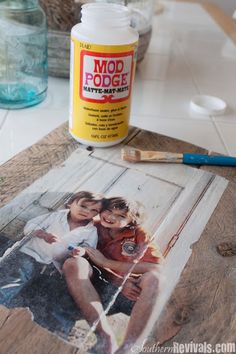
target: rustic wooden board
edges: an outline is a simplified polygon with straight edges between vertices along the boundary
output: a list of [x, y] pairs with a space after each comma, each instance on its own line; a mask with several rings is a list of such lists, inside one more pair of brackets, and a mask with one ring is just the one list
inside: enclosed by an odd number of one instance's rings
[[[122, 162], [119, 157], [120, 147], [115, 147], [107, 150], [97, 149], [93, 151], [77, 144], [68, 136], [66, 124], [34, 146], [15, 157], [15, 168], [12, 160], [0, 167], [0, 175], [7, 177], [2, 180], [3, 186], [7, 191], [8, 177], [15, 186], [12, 194], [5, 195], [4, 200], [8, 202], [25, 187], [30, 186], [31, 194], [24, 190], [19, 196], [23, 202], [19, 204], [16, 197], [10, 205], [10, 209], [1, 209], [1, 231], [10, 236], [13, 230], [21, 229], [24, 222], [37, 213], [41, 213], [58, 207], [64, 200], [66, 194], [70, 189], [67, 177], [67, 169], [73, 167], [71, 178], [77, 190], [81, 186], [92, 189], [96, 182], [93, 177], [95, 171], [104, 177], [101, 191], [108, 191], [112, 194], [120, 192], [118, 183], [118, 190], [115, 182], [117, 178], [125, 181], [126, 173], [132, 173], [136, 186], [139, 182], [139, 174], [145, 172], [153, 178], [157, 178], [157, 184], [164, 183], [170, 190], [170, 203], [178, 196], [178, 202], [174, 208], [188, 213], [188, 200], [181, 194], [185, 184], [189, 186], [191, 193], [191, 181], [205, 185], [204, 179], [208, 177], [202, 175], [200, 170], [190, 168], [188, 174], [184, 173], [185, 181], [177, 177], [184, 166], [175, 166], [170, 174], [164, 165], [164, 170], [157, 165], [145, 164], [136, 165], [131, 172], [127, 172], [126, 163]], [[161, 325], [157, 324], [157, 329], [154, 335], [155, 340], [170, 346], [175, 342], [187, 342], [193, 339], [197, 341], [205, 340], [211, 343], [216, 343], [224, 340], [233, 341], [235, 334], [235, 304], [232, 299], [236, 292], [235, 285], [234, 257], [222, 257], [217, 251], [217, 245], [223, 241], [233, 241], [235, 227], [233, 218], [236, 214], [235, 199], [231, 196], [236, 194], [236, 185], [231, 182], [200, 240], [194, 245], [192, 254], [161, 319]], [[155, 149], [171, 151], [189, 151], [202, 152], [203, 150], [195, 146], [156, 134], [135, 129], [131, 129], [130, 136], [125, 140], [128, 145], [149, 149]], [[76, 353], [76, 349], [31, 321], [31, 328], [37, 328], [36, 335], [47, 339], [37, 342], [37, 353], [45, 353], [45, 344], [52, 335], [54, 348], [67, 346], [68, 353]], [[18, 347], [18, 353], [27, 354], [27, 343], [23, 345], [21, 341], [24, 336], [26, 326], [22, 326], [16, 338], [12, 336], [12, 341], [6, 343], [6, 353], [9, 346]], [[164, 222], [159, 235], [164, 250], [169, 240]], [[21, 323], [29, 323], [29, 317], [23, 309], [15, 314], [15, 310], [11, 310], [11, 316], [21, 316]], [[221, 174], [230, 177], [234, 181], [236, 173], [233, 168], [220, 168]], [[104, 174], [103, 170], [109, 168], [106, 162], [110, 158], [113, 164], [108, 173]], [[62, 190], [62, 195], [46, 193], [58, 189]], [[223, 323], [215, 329], [215, 321], [220, 319]], [[22, 171], [25, 177], [24, 181], [19, 185], [20, 176]], [[70, 154], [68, 161], [61, 166], [59, 165]], [[178, 222], [178, 217], [172, 227], [176, 230]], [[191, 222], [190, 229], [186, 228], [185, 233], [191, 234]], [[80, 161], [80, 168], [75, 164], [78, 157]], [[36, 166], [31, 176], [32, 167], [30, 161]], [[194, 235], [191, 235], [190, 244], [194, 241]], [[118, 323], [125, 320], [119, 316]], [[44, 174], [43, 179], [35, 179]], [[90, 166], [88, 156], [93, 162]], [[214, 171], [215, 167], [206, 169]], [[169, 340], [172, 335], [176, 335], [173, 339]], [[5, 321], [1, 333], [5, 328]], [[37, 181], [32, 184], [33, 178]], [[227, 329], [224, 328], [227, 320]], [[183, 205], [180, 209], [178, 203]], [[173, 208], [172, 213], [177, 213]], [[56, 169], [50, 169], [56, 165]], [[160, 210], [160, 218], [163, 216]], [[195, 328], [199, 329], [196, 334]], [[46, 163], [41, 164], [40, 160]]]
[[[235, 238], [236, 194], [236, 185], [232, 181], [228, 187], [202, 235], [201, 239], [194, 245], [192, 255], [178, 283], [166, 309], [162, 324], [156, 328], [163, 328], [161, 333], [156, 333], [159, 341], [164, 342], [166, 346], [172, 346], [174, 342], [184, 343], [192, 340], [199, 343], [205, 341], [212, 344], [236, 341], [236, 320], [235, 316], [236, 310], [236, 303], [235, 301], [236, 289], [235, 255], [230, 257], [224, 257], [218, 253], [217, 248], [222, 243], [226, 243], [236, 246]], [[174, 336], [172, 339], [165, 342], [166, 331]], [[173, 335], [179, 331], [178, 335]]]
[[26, 354], [30, 353], [39, 354], [47, 353], [54, 354], [75, 354], [79, 352], [75, 347], [64, 341], [60, 340], [49, 332], [36, 324], [33, 321], [31, 313], [26, 309], [16, 309], [10, 310], [0, 305], [0, 343], [1, 347], [0, 352], [3, 354], [17, 353], [18, 354], [22, 353]]
[[[236, 342], [236, 304], [235, 300], [236, 290], [235, 251], [235, 239], [236, 225], [235, 221], [236, 211], [236, 168], [212, 167], [200, 168], [226, 177], [231, 181], [202, 235], [199, 241], [192, 246], [192, 254], [164, 311], [153, 332], [153, 338], [149, 341], [155, 343], [160, 342], [164, 346], [172, 346], [174, 342], [185, 343], [190, 341], [215, 343], [224, 342]], [[68, 135], [66, 123], [50, 134], [32, 147], [24, 151], [0, 167], [0, 206], [7, 204], [19, 193], [49, 171], [53, 167], [63, 162], [79, 145]], [[77, 349], [70, 344], [55, 336], [32, 321], [31, 315], [27, 309], [18, 309], [10, 310], [0, 307], [0, 336], [1, 352], [5, 354], [15, 353], [19, 354], [70, 353], [78, 353]], [[53, 200], [52, 205], [47, 202], [45, 186], [40, 180], [35, 183], [35, 195], [23, 194], [23, 202], [19, 209], [18, 205], [12, 205], [12, 209], [5, 214], [4, 221], [0, 220], [2, 230], [11, 235], [11, 227], [20, 230], [28, 217], [34, 212], [45, 212], [45, 208], [56, 207], [63, 201], [58, 195]], [[131, 129], [127, 144], [141, 148], [168, 151], [207, 152], [200, 148], [171, 138], [135, 129]], [[212, 4], [203, 4], [204, 7], [232, 39], [236, 40], [236, 25]], [[176, 182], [172, 173], [168, 176], [168, 169], [161, 169], [150, 164], [149, 169], [152, 176], [156, 170], [160, 179], [162, 174], [171, 183]], [[223, 243], [227, 243], [232, 256], [224, 256], [218, 252], [218, 246]], [[121, 171], [125, 165], [115, 167], [114, 176]], [[187, 182], [180, 179], [177, 184], [180, 189]], [[92, 152], [81, 147], [81, 155]], [[146, 170], [147, 166], [139, 164], [137, 170]], [[113, 156], [114, 160], [119, 157], [119, 147]], [[97, 149], [94, 153], [99, 158], [103, 153]], [[61, 182], [66, 193], [66, 180]], [[15, 215], [15, 220], [12, 224], [12, 215]], [[121, 319], [120, 326], [125, 326]], [[107, 188], [105, 180], [103, 188]], [[178, 166], [175, 173], [178, 175]], [[191, 179], [190, 174], [186, 179]], [[39, 204], [33, 202], [39, 200]]]

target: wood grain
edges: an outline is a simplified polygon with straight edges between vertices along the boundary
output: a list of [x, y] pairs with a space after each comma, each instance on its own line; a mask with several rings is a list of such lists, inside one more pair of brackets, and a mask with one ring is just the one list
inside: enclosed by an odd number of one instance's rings
[[0, 352], [3, 354], [28, 354], [32, 353], [37, 354], [43, 354], [47, 353], [54, 354], [74, 354], [78, 353], [78, 349], [66, 342], [60, 339], [38, 325], [33, 320], [32, 315], [29, 310], [20, 308], [12, 309], [10, 310], [0, 305]]
[[[236, 338], [236, 320], [235, 316], [236, 310], [236, 304], [235, 300], [236, 292], [236, 257], [222, 257], [217, 251], [217, 247], [222, 241], [227, 242], [234, 242], [236, 227], [235, 223], [236, 207], [236, 185], [231, 182], [228, 187], [223, 196], [199, 241], [193, 247], [193, 253], [181, 276], [180, 280], [172, 296], [166, 309], [167, 315], [162, 319], [162, 323], [165, 327], [176, 328], [176, 324], [180, 325], [179, 333], [171, 340], [164, 342], [166, 346], [172, 346], [174, 342], [184, 343], [192, 340], [199, 343], [205, 341], [212, 344], [224, 342], [235, 342]], [[158, 336], [157, 330], [157, 337], [163, 344], [163, 340]]]
[[217, 166], [201, 166], [201, 169], [204, 170], [208, 171], [223, 177], [227, 179], [232, 182], [236, 183], [236, 171], [235, 167]]
[[[236, 309], [232, 298], [236, 295], [235, 282], [235, 257], [222, 257], [217, 251], [217, 245], [223, 241], [232, 243], [235, 232], [234, 217], [236, 213], [236, 202], [232, 207], [232, 202], [236, 200], [236, 186], [232, 181], [223, 197], [199, 242], [194, 244], [192, 255], [169, 302], [161, 321], [161, 325], [157, 325], [153, 335], [153, 340], [162, 342], [166, 345], [173, 345], [173, 341], [187, 342], [193, 339], [200, 341], [204, 339], [211, 343], [219, 342], [220, 336], [226, 340], [233, 341], [235, 323], [234, 314]], [[64, 192], [67, 188], [67, 179], [60, 179], [61, 186], [57, 186], [56, 173], [54, 179], [50, 174], [50, 179], [45, 175], [43, 183], [36, 182], [35, 192], [40, 189], [39, 197], [32, 193], [26, 193], [32, 200], [26, 199], [25, 206], [29, 205], [29, 209], [19, 210], [15, 207], [5, 215], [13, 213], [16, 217], [13, 224], [9, 219], [8, 228], [17, 224], [22, 228], [22, 221], [28, 219], [31, 212], [42, 212], [40, 208], [56, 207], [64, 199], [57, 195], [48, 197], [44, 192], [45, 183], [57, 189], [62, 187]], [[125, 142], [129, 145], [144, 148], [171, 151], [180, 151], [203, 152], [203, 149], [167, 137], [152, 133], [133, 129]], [[52, 151], [48, 153], [49, 158], [45, 165], [34, 174], [35, 179], [63, 159], [74, 147], [74, 142], [70, 143], [70, 137], [63, 132], [64, 127], [59, 128], [60, 133], [50, 137], [51, 145], [45, 144], [45, 140], [48, 141], [48, 137], [38, 144], [37, 148], [31, 148], [29, 153], [44, 156], [45, 148]], [[36, 346], [39, 354], [46, 352], [44, 344], [52, 337], [52, 342], [55, 347], [62, 345], [60, 339], [56, 338], [59, 342], [55, 342], [55, 337], [50, 333], [40, 327], [30, 320], [29, 328], [29, 316], [22, 312], [16, 313], [21, 319], [22, 329], [17, 337], [9, 337], [9, 346], [17, 345], [24, 350], [24, 354], [28, 354], [27, 340], [23, 346], [22, 338], [26, 337], [25, 330], [40, 332], [41, 341], [37, 342]], [[77, 153], [82, 164], [83, 156], [90, 155], [96, 157], [97, 163], [102, 166], [104, 162], [100, 155], [102, 151], [103, 158], [107, 153], [114, 164], [111, 171], [107, 174], [109, 178], [121, 175], [122, 167], [117, 164], [114, 155], [118, 159], [119, 146], [107, 150], [99, 149], [92, 151], [87, 151], [85, 147], [81, 147], [68, 158], [71, 164], [77, 162], [73, 155]], [[54, 155], [61, 134], [65, 134], [63, 145], [65, 149], [62, 154]], [[161, 170], [154, 166], [147, 165], [143, 168], [147, 171], [156, 169], [156, 173], [160, 178]], [[82, 169], [81, 174], [85, 177], [84, 185], [93, 187], [92, 179], [88, 179]], [[9, 166], [11, 173], [14, 173], [14, 164], [5, 164], [3, 171]], [[232, 175], [235, 179], [235, 170], [232, 168], [227, 170], [227, 174]], [[215, 320], [223, 322], [216, 332], [215, 328]], [[5, 328], [4, 315], [2, 320], [3, 324], [0, 332], [7, 333]], [[92, 166], [87, 165], [87, 171], [93, 174]], [[108, 189], [106, 177], [102, 189]], [[30, 175], [24, 184], [32, 183]], [[68, 352], [75, 350], [69, 343]], [[67, 167], [65, 163], [60, 169], [65, 169], [65, 177]], [[32, 169], [29, 159], [27, 169]], [[16, 168], [23, 168], [19, 161]], [[38, 197], [41, 203], [34, 203]], [[193, 176], [190, 172], [189, 178], [193, 180]], [[35, 343], [37, 335], [30, 344]], [[36, 164], [40, 167], [40, 158]], [[196, 169], [188, 169], [197, 173]], [[25, 187], [23, 183], [18, 189]], [[23, 156], [19, 154], [20, 162]], [[207, 170], [214, 170], [213, 166]], [[227, 321], [227, 330], [224, 329]], [[11, 176], [17, 181], [16, 176]], [[59, 143], [59, 149], [63, 149]], [[197, 334], [195, 328], [199, 328]], [[10, 235], [12, 230], [8, 229]], [[55, 147], [52, 141], [56, 142]], [[72, 168], [76, 170], [76, 165]], [[23, 208], [24, 203], [20, 203]], [[173, 340], [168, 339], [173, 336]], [[6, 227], [3, 231], [7, 231]]]
[[[161, 319], [154, 330], [152, 341], [161, 343], [165, 346], [172, 346], [174, 342], [185, 343], [193, 340], [197, 342], [207, 342], [213, 344], [221, 342], [235, 342], [236, 338], [236, 301], [236, 256], [224, 257], [218, 253], [217, 248], [223, 242], [234, 244], [236, 231], [235, 219], [236, 215], [236, 169], [227, 167], [214, 167], [204, 166], [202, 169], [216, 173], [227, 178], [231, 181], [200, 239], [192, 248], [192, 254], [170, 299]], [[30, 185], [37, 179], [47, 173], [51, 168], [63, 162], [79, 145], [70, 136], [67, 131], [67, 124], [64, 124], [32, 147], [24, 151], [0, 167], [0, 186], [1, 190], [0, 207], [14, 198], [17, 194]], [[33, 322], [30, 312], [26, 309], [19, 309], [9, 310], [0, 306], [0, 339], [1, 353], [8, 354], [47, 354], [77, 354], [78, 350], [70, 344], [60, 339]], [[183, 152], [183, 151], [206, 153], [204, 149], [170, 138], [153, 133], [131, 129], [132, 140], [127, 139], [127, 144], [142, 149]], [[236, 24], [212, 4], [201, 4], [223, 29], [232, 40], [236, 41]], [[21, 227], [25, 216], [17, 221]], [[87, 148], [81, 146], [82, 151]], [[55, 206], [59, 202], [55, 200]]]
[[28, 186], [39, 177], [43, 175], [50, 170], [50, 168], [64, 161], [79, 144], [68, 134], [67, 123], [61, 126], [32, 146], [21, 152], [1, 166], [0, 167], [0, 188], [1, 192], [0, 197], [0, 206], [4, 205], [22, 190]]
[[[91, 151], [90, 147], [83, 146], [76, 142], [71, 136], [68, 131], [68, 124], [66, 122], [46, 136], [37, 143], [21, 152], [5, 163], [0, 166], [0, 207], [4, 205], [16, 196], [20, 192], [32, 184], [35, 180], [44, 175], [54, 166], [56, 166], [63, 162], [75, 149], [79, 148], [83, 151], [86, 150]], [[138, 129], [130, 127], [128, 138], [129, 140]]]

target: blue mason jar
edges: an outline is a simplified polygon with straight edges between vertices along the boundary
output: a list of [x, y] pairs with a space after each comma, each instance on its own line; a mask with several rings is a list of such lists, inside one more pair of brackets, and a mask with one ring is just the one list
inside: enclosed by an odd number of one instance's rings
[[16, 109], [31, 106], [39, 103], [46, 97], [48, 76], [47, 69], [47, 34], [46, 17], [37, 0], [0, 0], [0, 108], [11, 109]]

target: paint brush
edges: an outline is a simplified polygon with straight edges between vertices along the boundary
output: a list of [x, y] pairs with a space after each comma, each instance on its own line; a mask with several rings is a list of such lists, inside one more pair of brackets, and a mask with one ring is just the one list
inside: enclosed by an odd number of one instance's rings
[[208, 165], [231, 166], [236, 166], [236, 157], [207, 155], [202, 154], [188, 153], [176, 153], [156, 151], [145, 151], [131, 147], [127, 147], [121, 150], [121, 158], [126, 161], [133, 162], [140, 162], [144, 161], [164, 163], [181, 163], [185, 164]]

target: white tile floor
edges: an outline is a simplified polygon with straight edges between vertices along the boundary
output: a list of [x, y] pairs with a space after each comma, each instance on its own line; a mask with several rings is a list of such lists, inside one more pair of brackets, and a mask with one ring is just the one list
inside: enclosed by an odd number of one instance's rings
[[[166, 7], [162, 15], [154, 16], [153, 25], [153, 33], [148, 52], [144, 60], [138, 67], [135, 80], [132, 105], [131, 124], [143, 128], [181, 139], [224, 154], [236, 155], [236, 46], [204, 10], [198, 4], [175, 3], [162, 1]], [[45, 101], [37, 106], [22, 110], [10, 111], [0, 110], [0, 163], [3, 163], [19, 152], [37, 141], [52, 130], [68, 119], [69, 89], [69, 84], [68, 80], [49, 78], [49, 84], [48, 95]], [[227, 102], [228, 107], [224, 115], [216, 117], [198, 115], [189, 111], [189, 103], [192, 96], [199, 93], [220, 96]]]
[[188, 85], [186, 84], [182, 86], [177, 82], [164, 82], [156, 80], [148, 81], [150, 80], [137, 80], [135, 84], [131, 116], [136, 114], [143, 115], [143, 116], [148, 115], [160, 118], [170, 118], [174, 119], [179, 118], [187, 118], [188, 106], [190, 101], [193, 96], [197, 94], [197, 91], [193, 85]]
[[6, 119], [6, 117], [8, 113], [6, 110], [0, 109], [0, 129], [2, 128]]
[[156, 132], [157, 131], [161, 134], [176, 138], [181, 139], [200, 146], [205, 147], [211, 151], [216, 151], [216, 146], [218, 151], [224, 154], [229, 154], [224, 144], [223, 139], [219, 135], [214, 125], [211, 121], [196, 120], [192, 120], [177, 118], [173, 119], [169, 118], [162, 119], [158, 117], [150, 116], [146, 116], [144, 120], [144, 115], [134, 115], [131, 119], [131, 123], [145, 129]]

